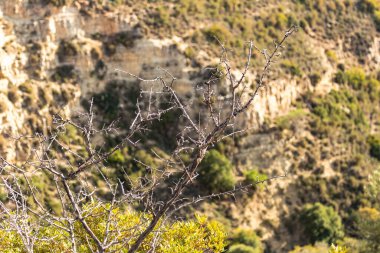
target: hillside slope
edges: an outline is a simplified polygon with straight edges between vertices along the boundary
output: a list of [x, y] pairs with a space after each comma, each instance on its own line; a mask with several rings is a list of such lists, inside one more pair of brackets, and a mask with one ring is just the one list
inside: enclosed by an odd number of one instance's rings
[[[93, 97], [100, 124], [119, 118], [128, 121], [133, 113], [136, 91], [144, 85], [126, 72], [148, 79], [162, 74], [161, 67], [177, 78], [175, 89], [184, 97], [196, 97], [194, 90], [197, 83], [203, 80], [206, 67], [213, 66], [218, 62], [221, 49], [215, 37], [232, 50], [230, 61], [236, 69], [236, 76], [243, 69], [247, 51], [247, 41], [252, 40], [258, 48], [272, 50], [274, 40], [279, 40], [290, 25], [299, 25], [299, 31], [287, 43], [280, 60], [274, 66], [264, 88], [238, 126], [250, 129], [244, 134], [230, 139], [214, 148], [233, 162], [235, 175], [240, 182], [244, 180], [248, 171], [253, 169], [269, 176], [287, 174], [287, 178], [274, 180], [251, 194], [241, 194], [235, 201], [227, 198], [220, 201], [201, 204], [194, 207], [223, 222], [230, 231], [237, 227], [255, 230], [260, 235], [269, 252], [285, 252], [309, 242], [303, 237], [302, 224], [296, 219], [304, 204], [319, 202], [333, 207], [342, 217], [347, 237], [355, 237], [354, 215], [358, 208], [375, 205], [364, 195], [368, 175], [379, 166], [379, 160], [371, 153], [373, 140], [380, 135], [380, 49], [379, 18], [375, 15], [377, 6], [368, 0], [352, 1], [334, 0], [326, 1], [292, 0], [286, 1], [273, 0], [267, 1], [233, 0], [197, 1], [180, 0], [161, 1], [26, 0], [12, 1], [0, 0], [0, 153], [11, 160], [22, 161], [35, 144], [31, 143], [15, 146], [11, 136], [29, 135], [38, 132], [47, 133], [52, 122], [51, 114], [75, 115], [87, 109], [89, 100]], [[245, 79], [251, 91], [255, 86], [257, 77], [263, 66], [263, 56], [255, 50], [252, 60], [252, 67]], [[170, 152], [170, 144], [165, 139], [175, 131], [163, 122], [157, 129], [162, 131], [162, 136], [150, 136], [157, 147], [165, 152]], [[205, 191], [204, 185], [197, 183], [195, 193]]]

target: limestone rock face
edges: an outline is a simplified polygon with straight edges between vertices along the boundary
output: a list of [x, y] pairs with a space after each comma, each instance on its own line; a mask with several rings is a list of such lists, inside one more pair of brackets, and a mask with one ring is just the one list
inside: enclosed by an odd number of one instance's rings
[[[180, 37], [161, 39], [154, 38], [146, 34], [137, 17], [131, 8], [125, 7], [88, 13], [84, 11], [80, 3], [71, 7], [64, 7], [42, 6], [32, 1], [19, 0], [15, 2], [1, 1], [2, 18], [8, 25], [8, 29], [3, 28], [0, 32], [9, 34], [1, 38], [0, 45], [10, 40], [14, 41], [12, 48], [17, 45], [24, 49], [13, 49], [5, 53], [1, 51], [1, 68], [12, 84], [19, 84], [28, 79], [33, 79], [43, 82], [47, 80], [55, 82], [62, 82], [59, 77], [51, 79], [58, 70], [68, 70], [75, 78], [64, 81], [74, 83], [78, 86], [82, 97], [87, 98], [92, 94], [103, 90], [107, 83], [116, 79], [133, 79], [123, 72], [128, 72], [148, 79], [157, 76], [160, 72], [157, 67], [164, 68], [178, 78], [176, 86], [181, 94], [191, 93], [196, 82], [195, 76], [202, 71], [199, 67], [192, 67], [190, 60], [185, 57], [183, 53], [187, 46]], [[271, 118], [287, 113], [293, 101], [302, 93], [311, 88], [308, 80], [297, 80], [290, 78], [272, 81], [263, 89], [244, 119], [244, 124], [250, 127], [256, 127], [263, 123], [266, 117]], [[205, 65], [214, 61], [206, 52], [199, 52], [198, 57], [200, 62]], [[250, 73], [249, 83], [254, 83], [255, 73]]]
[[[42, 5], [40, 1], [20, 0], [10, 1], [0, 0], [0, 90], [3, 95], [7, 110], [0, 113], [1, 131], [16, 133], [21, 129], [25, 128], [26, 108], [40, 118], [49, 118], [51, 113], [60, 109], [69, 115], [71, 109], [80, 109], [80, 99], [88, 100], [95, 94], [103, 91], [109, 83], [122, 79], [132, 83], [135, 79], [126, 72], [148, 79], [164, 74], [159, 68], [165, 69], [177, 78], [175, 87], [181, 95], [193, 94], [195, 86], [200, 80], [205, 67], [218, 61], [202, 48], [191, 60], [186, 55], [186, 50], [189, 46], [182, 37], [160, 35], [160, 37], [149, 32], [134, 9], [127, 5], [110, 9], [91, 6], [90, 1], [78, 0], [71, 6], [56, 7], [52, 5]], [[242, 126], [249, 128], [257, 128], [268, 119], [287, 114], [298, 97], [308, 91], [315, 91], [320, 94], [324, 94], [335, 88], [332, 82], [334, 68], [326, 57], [324, 49], [332, 45], [317, 46], [320, 42], [310, 36], [310, 42], [315, 44], [316, 52], [326, 70], [318, 84], [313, 86], [308, 77], [283, 76], [274, 80], [268, 80], [255, 99], [254, 103], [238, 122]], [[32, 110], [23, 100], [33, 96], [19, 89], [26, 83], [32, 85], [37, 95], [40, 88], [48, 94], [60, 92], [70, 99], [58, 108], [53, 102], [43, 109], [37, 107]], [[252, 71], [247, 74], [246, 82], [249, 86], [254, 87], [258, 73]], [[20, 96], [20, 101], [11, 102], [7, 93], [16, 87]], [[369, 56], [377, 61], [379, 43], [376, 39]], [[241, 73], [237, 70], [232, 73], [238, 78]], [[37, 101], [40, 97], [36, 96], [32, 99]], [[249, 89], [245, 98], [248, 99]]]

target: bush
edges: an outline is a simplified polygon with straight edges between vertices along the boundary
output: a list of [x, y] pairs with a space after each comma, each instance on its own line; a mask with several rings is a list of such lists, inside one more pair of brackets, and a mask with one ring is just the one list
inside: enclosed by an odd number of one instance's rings
[[32, 94], [34, 91], [32, 84], [28, 82], [26, 82], [24, 83], [19, 86], [19, 90], [23, 92], [28, 94]]
[[246, 171], [244, 174], [245, 178], [245, 182], [248, 184], [252, 184], [254, 189], [260, 189], [264, 186], [263, 185], [262, 183], [259, 184], [257, 183], [265, 180], [268, 179], [267, 175], [261, 173], [257, 170], [255, 169], [251, 169], [253, 170]]
[[322, 122], [322, 124], [335, 127], [339, 126], [347, 128], [348, 126], [352, 127], [352, 126], [365, 128], [367, 124], [361, 105], [357, 99], [357, 97], [353, 95], [351, 90], [345, 89], [337, 91], [332, 91], [327, 95], [323, 98], [315, 98], [311, 101], [312, 107], [312, 113], [317, 116]]
[[380, 136], [369, 136], [367, 141], [370, 147], [370, 155], [375, 158], [379, 160], [380, 160]]
[[277, 127], [281, 130], [288, 129], [294, 129], [295, 125], [298, 124], [299, 120], [303, 118], [307, 113], [305, 110], [301, 109], [296, 109], [291, 111], [286, 115], [277, 117], [274, 122]]
[[345, 79], [348, 85], [357, 90], [358, 89], [362, 88], [366, 80], [366, 76], [364, 70], [361, 68], [353, 68], [351, 69], [346, 71], [345, 74]]
[[71, 41], [61, 40], [61, 41], [57, 50], [57, 55], [60, 62], [64, 61], [66, 57], [73, 57], [77, 55], [79, 51], [80, 50], [78, 45]]
[[336, 51], [331, 50], [327, 50], [326, 53], [326, 55], [329, 61], [334, 63], [337, 62], [338, 58], [335, 52]]
[[338, 83], [339, 84], [344, 84], [345, 82], [345, 73], [343, 71], [339, 70], [335, 75], [334, 78], [334, 82]]
[[304, 232], [306, 237], [309, 242], [313, 243], [320, 241], [325, 241], [329, 243], [333, 243], [337, 240], [343, 238], [344, 232], [342, 222], [340, 216], [336, 213], [332, 207], [325, 206], [319, 203], [305, 205], [302, 210], [300, 216], [300, 221], [304, 227]]
[[300, 247], [302, 246], [296, 246], [294, 250], [293, 250], [288, 253], [320, 253], [324, 252], [324, 253], [328, 252], [328, 246], [324, 243], [316, 243], [316, 245], [307, 245]]
[[[157, 243], [155, 252], [159, 253], [176, 252], [222, 252], [224, 247], [225, 233], [222, 226], [218, 223], [214, 221], [209, 221], [204, 217], [196, 215], [195, 218], [187, 221], [177, 221], [169, 225], [162, 225], [159, 242]], [[106, 229], [114, 231], [119, 228], [120, 233], [109, 233], [107, 239], [111, 241], [120, 241], [129, 238], [134, 238], [125, 245], [116, 244], [107, 249], [107, 252], [127, 252], [136, 239], [136, 235], [140, 234], [148, 225], [149, 218], [148, 214], [122, 210], [114, 208], [112, 212], [110, 223], [106, 222], [109, 215], [107, 211], [109, 207], [103, 204], [97, 203], [84, 206], [83, 209], [88, 210], [86, 214], [86, 221], [89, 226], [103, 241]], [[58, 221], [56, 226], [38, 227], [39, 231], [34, 231], [36, 241], [33, 252], [39, 253], [48, 252], [71, 252], [71, 245], [70, 236], [68, 232], [60, 228]], [[0, 232], [0, 252], [26, 252], [20, 236], [16, 231], [8, 231], [3, 228]], [[76, 219], [73, 223], [76, 239], [76, 245], [79, 252], [91, 252], [88, 250], [96, 248], [95, 243], [89, 240], [86, 232]], [[149, 249], [155, 237], [149, 235], [144, 241], [139, 252], [147, 252], [143, 249]], [[7, 227], [6, 218], [0, 225], [2, 227]], [[46, 238], [54, 238], [54, 240], [46, 240]], [[33, 220], [27, 221], [33, 223]]]
[[67, 82], [77, 78], [77, 74], [73, 65], [68, 64], [68, 65], [57, 66], [55, 70], [55, 72], [52, 76], [52, 80], [58, 82], [62, 83], [63, 82]]
[[377, 30], [380, 31], [380, 10], [376, 10], [378, 11], [375, 11], [373, 17], [376, 27]]
[[375, 209], [369, 208], [361, 208], [358, 213], [358, 228], [360, 237], [365, 238], [363, 248], [361, 252], [372, 253], [378, 253], [380, 250], [380, 240], [379, 242], [380, 234], [380, 212]]
[[291, 74], [293, 76], [302, 76], [302, 72], [298, 65], [293, 62], [288, 60], [284, 60], [281, 64], [281, 68], [282, 66], [286, 71], [286, 72]]
[[377, 0], [360, 0], [358, 3], [359, 9], [364, 12], [367, 12], [373, 14], [376, 10], [380, 8], [380, 2]]
[[261, 251], [258, 251], [255, 249], [249, 246], [242, 244], [235, 244], [237, 245], [232, 245], [227, 252], [228, 253], [258, 253]]
[[337, 246], [336, 247], [333, 243], [330, 247], [324, 243], [317, 243], [317, 244], [313, 246], [311, 245], [307, 245], [302, 247], [298, 246], [292, 251], [288, 253], [319, 253], [323, 252], [330, 253], [348, 253], [347, 249], [345, 247]]
[[312, 85], [315, 86], [321, 81], [321, 77], [320, 74], [316, 73], [313, 73], [309, 75], [309, 78]]
[[170, 23], [170, 14], [167, 8], [162, 6], [157, 8], [155, 13], [152, 15], [153, 19], [153, 24], [157, 25], [158, 26], [162, 26], [171, 24]]
[[220, 153], [216, 150], [210, 150], [205, 156], [204, 160], [200, 164], [199, 172], [200, 176], [198, 178], [202, 184], [212, 192], [219, 191], [224, 191], [231, 190], [235, 184], [235, 180], [233, 172], [233, 167], [230, 161], [224, 155]]
[[332, 244], [329, 249], [328, 253], [348, 253], [348, 252], [347, 248], [343, 246], [344, 247]]
[[221, 24], [213, 24], [213, 25], [203, 31], [204, 35], [205, 35], [207, 40], [211, 42], [218, 43], [216, 39], [214, 38], [216, 38], [222, 42], [222, 43], [225, 42], [231, 41], [232, 35], [228, 29], [224, 26]]
[[[253, 230], [246, 230], [240, 229], [234, 233], [232, 238], [231, 239], [231, 244], [230, 251], [232, 247], [232, 246], [239, 245], [243, 245], [246, 247], [239, 247], [242, 248], [240, 249], [249, 247], [251, 251], [248, 252], [260, 253], [258, 252], [263, 252], [263, 246], [260, 240], [260, 239]], [[240, 251], [235, 251], [238, 252]]]
[[110, 164], [116, 164], [114, 165], [121, 164], [125, 163], [126, 159], [125, 158], [125, 154], [124, 156], [123, 152], [119, 149], [117, 150], [110, 155], [107, 160]]
[[8, 89], [8, 92], [7, 96], [10, 101], [14, 104], [18, 102], [20, 98], [20, 96], [18, 92], [17, 86], [13, 85]]
[[364, 70], [361, 68], [351, 68], [345, 72], [341, 71], [339, 71], [335, 74], [334, 81], [340, 84], [347, 84], [349, 85], [356, 90], [358, 90], [362, 88], [366, 82], [366, 76]]
[[44, 0], [43, 2], [46, 4], [51, 4], [58, 7], [70, 4], [72, 2], [69, 0]]

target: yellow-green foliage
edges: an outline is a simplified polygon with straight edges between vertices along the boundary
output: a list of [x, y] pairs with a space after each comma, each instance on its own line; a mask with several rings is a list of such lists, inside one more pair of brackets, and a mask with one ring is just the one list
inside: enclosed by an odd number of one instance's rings
[[300, 68], [296, 63], [289, 60], [284, 60], [281, 64], [281, 66], [285, 69], [287, 73], [291, 74], [293, 76], [302, 76], [302, 72]]
[[[149, 235], [141, 246], [138, 252], [143, 253], [147, 252], [151, 247], [153, 235], [159, 232], [159, 241], [155, 252], [160, 253], [180, 253], [185, 252], [192, 253], [215, 252], [222, 252], [225, 246], [224, 242], [226, 235], [221, 225], [214, 221], [209, 221], [204, 217], [199, 215], [195, 215], [195, 219], [187, 221], [179, 221], [169, 225], [162, 225], [159, 230]], [[108, 248], [106, 252], [128, 252], [129, 248], [134, 242], [136, 238], [147, 226], [151, 216], [146, 214], [130, 211], [125, 211], [117, 208], [112, 210], [108, 241], [120, 240], [120, 242]], [[71, 244], [69, 236], [67, 232], [61, 230], [55, 226], [48, 226], [36, 231], [39, 239], [35, 242], [34, 252], [38, 253], [53, 252], [71, 252]], [[86, 222], [98, 238], [103, 242], [107, 225], [108, 205], [92, 204], [85, 207], [85, 211]], [[0, 251], [12, 253], [18, 252], [22, 253], [26, 252], [23, 246], [21, 238], [15, 231], [7, 231], [3, 229], [0, 232]], [[91, 241], [78, 220], [74, 225], [78, 252], [83, 253], [92, 252], [88, 245], [95, 249], [95, 243]], [[124, 243], [127, 238], [131, 238], [131, 240]], [[42, 238], [53, 238], [50, 240], [45, 240]], [[2, 224], [8, 227], [10, 227], [6, 224]], [[116, 230], [120, 232], [116, 234]]]
[[217, 39], [218, 40], [222, 43], [231, 41], [231, 38], [232, 36], [230, 32], [226, 27], [221, 24], [214, 24], [204, 30], [204, 34], [205, 34], [207, 40], [213, 42], [217, 43]]
[[378, 31], [379, 29], [380, 31], [380, 10], [378, 10], [374, 12], [373, 17]]
[[260, 182], [267, 180], [268, 178], [268, 176], [259, 172], [257, 169], [251, 169], [253, 170], [246, 171], [244, 174], [245, 178], [245, 182], [248, 184], [252, 184], [253, 189], [262, 189], [264, 185]]
[[363, 85], [366, 79], [366, 75], [363, 69], [361, 68], [353, 68], [348, 70], [347, 70], [345, 74], [346, 74], [346, 79], [347, 83], [355, 89], [357, 89], [361, 88], [361, 85]]
[[260, 253], [264, 252], [264, 248], [260, 240], [260, 239], [253, 230], [239, 229], [235, 231], [230, 240], [230, 246], [227, 252], [230, 253]]
[[343, 238], [344, 232], [342, 222], [340, 217], [336, 211], [331, 207], [326, 206], [320, 203], [316, 203], [314, 204], [309, 204], [304, 206], [301, 212], [300, 217], [300, 221], [304, 227], [304, 233], [307, 238], [306, 238], [309, 242], [314, 243], [320, 241], [324, 241], [329, 243], [336, 242], [336, 240]]
[[380, 135], [376, 136], [373, 135], [369, 136], [367, 140], [370, 147], [370, 155], [375, 158], [379, 160], [380, 162]]
[[223, 230], [220, 224], [214, 221], [209, 221], [203, 216], [196, 215], [195, 220], [184, 222], [177, 222], [166, 228], [166, 232], [162, 236], [162, 241], [158, 251], [156, 252], [171, 253], [177, 253], [185, 252], [202, 253], [206, 251], [215, 252], [222, 252], [225, 246], [224, 241], [226, 235]]
[[235, 182], [235, 178], [233, 172], [233, 167], [229, 159], [215, 149], [211, 149], [206, 155], [199, 167], [199, 175], [198, 179], [203, 186], [213, 192], [217, 192], [226, 191], [233, 189]]
[[84, 143], [82, 138], [76, 127], [75, 127], [71, 125], [67, 124], [64, 129], [60, 132], [58, 136], [58, 140], [62, 141], [65, 144], [82, 144]]
[[372, 14], [373, 19], [375, 23], [376, 27], [379, 32], [380, 28], [380, 1], [376, 0], [363, 0], [359, 1], [359, 9], [362, 11]]
[[380, 8], [380, 2], [377, 0], [360, 0], [358, 4], [361, 10], [364, 11], [371, 13], [373, 13]]
[[346, 247], [344, 247], [332, 244], [330, 248], [329, 249], [328, 253], [348, 253], [348, 251]]
[[334, 63], [337, 62], [338, 58], [335, 52], [336, 51], [331, 50], [327, 50], [326, 53], [326, 55], [329, 61]]
[[294, 124], [295, 124], [307, 114], [307, 111], [303, 109], [297, 109], [290, 111], [287, 115], [281, 116], [276, 118], [274, 122], [278, 128], [282, 130], [286, 129], [290, 129], [294, 128]]
[[72, 0], [44, 0], [44, 2], [49, 3], [53, 5], [58, 7], [66, 5], [70, 5], [72, 2]]
[[298, 246], [292, 251], [288, 253], [291, 253], [334, 253], [347, 253], [349, 252], [347, 248], [345, 247], [339, 246], [332, 244], [329, 248], [326, 244], [320, 243], [313, 246], [311, 245], [307, 245], [302, 247]]
[[378, 210], [371, 208], [363, 208], [359, 210], [358, 217], [358, 223], [359, 233], [362, 238], [364, 238], [365, 242], [363, 246], [363, 252], [370, 253], [380, 252], [380, 240], [379, 242], [380, 234], [380, 213]]
[[313, 246], [313, 245], [300, 246], [296, 246], [294, 250], [293, 250], [288, 253], [315, 253], [328, 252], [328, 247], [326, 244], [322, 243], [317, 243], [317, 244]]
[[367, 191], [371, 198], [376, 200], [377, 199], [380, 197], [380, 168], [378, 169], [376, 169], [372, 174], [369, 179], [369, 183], [367, 186]]

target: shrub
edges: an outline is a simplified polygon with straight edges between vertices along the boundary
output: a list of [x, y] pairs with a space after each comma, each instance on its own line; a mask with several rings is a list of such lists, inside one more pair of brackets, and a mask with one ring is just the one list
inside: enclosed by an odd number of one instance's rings
[[20, 98], [20, 96], [18, 92], [17, 86], [13, 85], [8, 89], [8, 93], [7, 95], [9, 100], [14, 104], [18, 102]]
[[99, 107], [100, 107], [106, 118], [111, 119], [113, 119], [117, 117], [119, 112], [119, 107], [120, 103], [119, 94], [117, 88], [118, 87], [112, 87], [112, 85], [108, 84], [107, 85], [105, 91], [102, 92], [94, 95], [94, 104]]
[[364, 70], [360, 68], [352, 68], [344, 72], [343, 71], [339, 71], [335, 74], [334, 81], [340, 84], [346, 84], [350, 85], [354, 89], [358, 90], [362, 88], [366, 82], [366, 76]]
[[[275, 27], [279, 29], [283, 29], [287, 27], [288, 23], [288, 17], [284, 14], [280, 12], [276, 14], [276, 22]], [[293, 25], [292, 23], [291, 25]]]
[[364, 12], [367, 12], [373, 14], [376, 10], [380, 8], [380, 2], [377, 0], [360, 0], [358, 3], [359, 9]]
[[318, 241], [325, 241], [329, 243], [332, 243], [339, 239], [343, 238], [344, 232], [342, 222], [340, 216], [336, 213], [332, 207], [325, 206], [320, 203], [316, 203], [314, 204], [309, 204], [305, 205], [301, 212], [300, 217], [300, 221], [304, 227], [304, 232], [309, 242], [314, 243]]
[[52, 76], [52, 80], [58, 82], [67, 82], [77, 78], [77, 74], [73, 65], [67, 64], [69, 65], [64, 65], [56, 67], [55, 72]]
[[242, 244], [234, 244], [236, 245], [232, 245], [227, 252], [228, 253], [258, 253], [261, 251], [258, 251], [255, 249], [249, 246]]
[[344, 84], [345, 82], [345, 77], [346, 79], [344, 72], [340, 70], [335, 74], [335, 75], [333, 79], [335, 80], [333, 81], [339, 84]]
[[320, 253], [324, 252], [324, 253], [328, 251], [328, 246], [324, 243], [316, 243], [316, 245], [307, 245], [300, 247], [302, 246], [296, 246], [294, 250], [290, 251], [289, 253]]
[[98, 79], [102, 80], [106, 76], [107, 72], [108, 69], [106, 64], [105, 64], [103, 60], [99, 59], [95, 65], [95, 67], [91, 74], [95, 75]]
[[313, 73], [309, 75], [309, 78], [312, 85], [315, 86], [321, 81], [321, 77], [320, 74], [316, 73]]
[[369, 208], [361, 208], [358, 213], [358, 227], [359, 235], [363, 238], [365, 238], [363, 248], [361, 252], [372, 253], [376, 253], [380, 251], [380, 240], [379, 242], [380, 234], [380, 212], [375, 209]]
[[220, 153], [216, 150], [210, 150], [205, 156], [204, 160], [200, 164], [199, 172], [200, 176], [198, 178], [203, 185], [211, 191], [222, 191], [231, 190], [235, 184], [235, 180], [233, 172], [233, 168], [231, 162], [224, 155]]
[[348, 253], [348, 251], [346, 247], [342, 247], [337, 245], [332, 244], [329, 249], [328, 253]]
[[274, 122], [277, 127], [281, 130], [288, 129], [292, 129], [294, 128], [294, 124], [296, 124], [300, 121], [299, 120], [303, 118], [307, 113], [305, 110], [301, 109], [296, 109], [291, 111], [286, 115], [277, 117]]
[[153, 16], [154, 22], [153, 20], [154, 24], [155, 24], [159, 26], [169, 25], [170, 21], [170, 14], [167, 8], [162, 6], [156, 9], [156, 11]]
[[371, 135], [373, 136], [369, 136], [367, 141], [370, 147], [370, 155], [375, 158], [379, 160], [380, 160], [380, 136], [375, 136]]
[[140, 170], [146, 169], [146, 166], [153, 168], [157, 166], [157, 164], [155, 160], [154, 161], [154, 157], [144, 150], [138, 150], [135, 154], [135, 160], [138, 161], [136, 164], [137, 169]]
[[288, 253], [322, 253], [320, 252], [329, 253], [348, 253], [346, 247], [337, 246], [333, 244], [329, 247], [324, 243], [317, 243], [317, 244], [313, 246], [311, 245], [307, 245], [302, 247], [298, 246], [292, 251]]
[[268, 179], [267, 175], [261, 173], [257, 170], [255, 169], [251, 169], [253, 170], [246, 171], [244, 174], [245, 178], [245, 182], [248, 184], [252, 184], [254, 189], [261, 189], [263, 186], [263, 184], [258, 184], [258, 182]]
[[346, 127], [355, 125], [358, 127], [366, 128], [367, 124], [362, 108], [356, 96], [353, 95], [351, 90], [347, 89], [343, 89], [338, 91], [332, 91], [327, 95], [323, 98], [315, 98], [311, 101], [312, 107], [312, 113], [320, 118], [323, 124], [326, 124], [330, 126], [337, 126]]
[[83, 144], [83, 140], [81, 135], [78, 131], [78, 129], [71, 125], [67, 124], [63, 130], [62, 130], [58, 136], [58, 140], [66, 144], [74, 143], [77, 144]]
[[126, 160], [124, 155], [122, 151], [119, 149], [114, 152], [108, 157], [107, 161], [112, 164], [121, 164], [125, 163]]
[[293, 76], [302, 76], [302, 72], [298, 65], [293, 62], [288, 60], [284, 60], [281, 64], [281, 68], [282, 66], [286, 71], [286, 72], [291, 74]]
[[380, 31], [380, 10], [378, 10], [374, 12], [373, 17], [376, 27], [377, 30]]
[[[155, 252], [159, 253], [176, 252], [222, 252], [224, 247], [225, 233], [222, 226], [218, 223], [214, 221], [208, 221], [205, 217], [201, 216], [195, 215], [195, 219], [184, 221], [177, 221], [169, 225], [163, 225], [161, 230], [159, 243], [157, 243]], [[109, 233], [107, 239], [111, 241], [120, 241], [128, 237], [134, 238], [121, 248], [119, 243], [107, 249], [107, 252], [127, 252], [136, 239], [136, 235], [140, 234], [148, 225], [149, 218], [147, 214], [123, 210], [114, 208], [112, 212], [110, 223], [106, 222], [108, 215], [108, 206], [98, 203], [94, 203], [83, 207], [84, 210], [88, 210], [86, 214], [86, 222], [92, 231], [96, 231], [96, 235], [100, 237], [104, 237], [106, 229], [114, 231], [118, 228], [119, 233]], [[39, 227], [39, 231], [34, 231], [36, 241], [33, 252], [39, 253], [46, 252], [71, 252], [71, 243], [69, 233], [61, 229], [57, 222], [57, 226]], [[0, 252], [26, 252], [21, 238], [16, 231], [10, 231], [3, 229], [0, 232]], [[89, 249], [96, 247], [94, 242], [89, 240], [86, 232], [77, 219], [73, 223], [76, 236], [76, 245], [79, 252], [90, 252]], [[144, 241], [139, 252], [147, 252], [143, 249], [149, 249], [155, 237], [150, 235]], [[8, 227], [5, 221], [1, 224], [1, 227]], [[54, 240], [47, 240], [44, 238], [54, 238]], [[33, 223], [33, 219], [27, 222]]]
[[32, 94], [34, 91], [32, 84], [28, 82], [26, 82], [24, 83], [19, 86], [19, 90], [20, 90], [25, 93], [30, 94]]
[[361, 89], [366, 80], [366, 76], [364, 70], [361, 68], [353, 68], [348, 70], [345, 73], [345, 79], [348, 85], [349, 85], [355, 89]]
[[216, 38], [222, 42], [222, 43], [225, 42], [231, 41], [232, 35], [228, 29], [224, 26], [221, 24], [213, 24], [213, 25], [204, 30], [203, 32], [206, 37], [207, 40], [211, 42], [218, 43], [216, 39], [214, 38]]
[[57, 55], [60, 62], [65, 61], [63, 60], [67, 57], [73, 57], [77, 55], [79, 51], [80, 50], [78, 45], [71, 41], [61, 40], [61, 41], [57, 50]]
[[193, 48], [193, 47], [190, 46], [185, 49], [184, 54], [187, 58], [192, 59], [195, 57], [196, 53]]
[[45, 0], [42, 2], [45, 2], [47, 4], [51, 4], [58, 7], [65, 5], [69, 5], [71, 2], [71, 0]]
[[[239, 229], [234, 233], [232, 238], [231, 239], [231, 244], [232, 246], [237, 245], [242, 245], [246, 246], [242, 248], [244, 248], [249, 247], [251, 251], [248, 252], [260, 253], [258, 252], [263, 252], [263, 246], [260, 240], [260, 239], [253, 230], [247, 230]], [[231, 249], [233, 247], [230, 247], [230, 251]]]
[[329, 61], [334, 63], [337, 62], [338, 59], [336, 53], [332, 50], [326, 50], [326, 55]]

